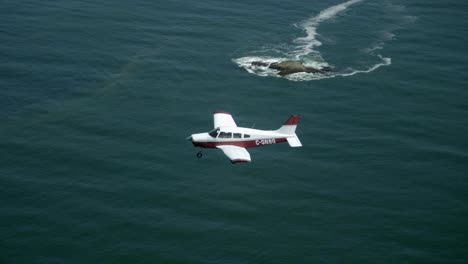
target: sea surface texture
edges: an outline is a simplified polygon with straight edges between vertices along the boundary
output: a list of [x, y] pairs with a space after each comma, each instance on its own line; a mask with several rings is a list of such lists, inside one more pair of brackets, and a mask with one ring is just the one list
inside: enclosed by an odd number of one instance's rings
[[[429, 0], [342, 0], [252, 1], [202, 0], [137, 1], [2, 0], [0, 10], [0, 263], [227, 263], [304, 264], [319, 263], [468, 263], [468, 2], [456, 0], [441, 1]], [[214, 110], [230, 111], [239, 126], [276, 130], [292, 113], [303, 116], [296, 131], [304, 147], [296, 148], [281, 144], [249, 149], [253, 162], [232, 165], [222, 151], [204, 148], [201, 160], [195, 155], [199, 150], [185, 139], [189, 134], [212, 130]], [[314, 67], [333, 67], [334, 71], [326, 74], [298, 73], [282, 77], [268, 67], [252, 66], [251, 61], [279, 62], [294, 59]]]

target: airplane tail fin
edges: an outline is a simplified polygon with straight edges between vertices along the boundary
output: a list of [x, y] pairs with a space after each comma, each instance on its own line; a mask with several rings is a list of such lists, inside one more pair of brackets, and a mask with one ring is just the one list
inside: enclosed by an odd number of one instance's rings
[[287, 121], [277, 130], [275, 131], [278, 133], [292, 135], [290, 134], [295, 134], [295, 131], [300, 118], [300, 116], [298, 115], [291, 115]]
[[301, 147], [302, 145], [299, 139], [295, 133], [300, 117], [299, 115], [291, 115], [290, 118], [275, 132], [288, 135], [287, 140], [287, 141], [291, 147]]

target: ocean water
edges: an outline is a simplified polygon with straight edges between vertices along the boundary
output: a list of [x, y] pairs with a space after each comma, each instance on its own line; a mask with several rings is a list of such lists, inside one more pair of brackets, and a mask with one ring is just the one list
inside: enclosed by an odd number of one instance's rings
[[[4, 0], [0, 12], [0, 263], [427, 263], [468, 263], [468, 74], [467, 29], [468, 4], [463, 1], [403, 0], [244, 1], [120, 1], [16, 1]], [[303, 115], [297, 130], [303, 148], [289, 148], [287, 143], [250, 149], [253, 163], [232, 165], [220, 150], [206, 149], [202, 159], [196, 159], [197, 150], [184, 137], [212, 129], [212, 111], [229, 110], [239, 126], [274, 130], [293, 113]], [[282, 78], [274, 71], [248, 64], [258, 59], [272, 62], [296, 58], [311, 66], [331, 66], [336, 70], [329, 74], [295, 74]]]

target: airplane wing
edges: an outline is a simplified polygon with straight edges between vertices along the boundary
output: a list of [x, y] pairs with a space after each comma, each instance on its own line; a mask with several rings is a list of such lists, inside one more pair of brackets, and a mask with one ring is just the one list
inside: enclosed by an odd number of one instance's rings
[[214, 112], [214, 128], [225, 126], [223, 127], [237, 127], [237, 126], [231, 115], [229, 113], [221, 111], [216, 111], [218, 112]]
[[224, 154], [228, 156], [232, 163], [243, 162], [250, 162], [251, 160], [249, 152], [245, 149], [246, 148], [230, 145], [221, 145], [216, 147], [220, 149], [224, 152]]

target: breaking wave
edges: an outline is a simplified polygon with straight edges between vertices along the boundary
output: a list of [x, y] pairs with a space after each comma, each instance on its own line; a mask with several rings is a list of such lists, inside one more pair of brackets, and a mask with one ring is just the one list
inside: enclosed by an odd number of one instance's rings
[[319, 68], [333, 66], [323, 59], [321, 53], [313, 48], [323, 45], [317, 38], [317, 30], [320, 24], [335, 17], [349, 7], [363, 1], [364, 0], [351, 0], [340, 4], [332, 6], [323, 10], [317, 15], [306, 20], [296, 26], [304, 30], [307, 36], [297, 38], [292, 41], [293, 45], [283, 45], [275, 47], [265, 48], [255, 52], [254, 55], [237, 58], [232, 60], [239, 66], [251, 73], [260, 76], [282, 77], [294, 81], [302, 81], [315, 80], [340, 76], [351, 76], [360, 73], [368, 73], [373, 71], [382, 66], [391, 65], [391, 59], [383, 57], [375, 52], [383, 48], [384, 39], [373, 47], [364, 50], [362, 51], [373, 56], [378, 61], [363, 67], [366, 69], [354, 69], [349, 67], [345, 69], [339, 69], [339, 67], [335, 67], [335, 71], [331, 73], [307, 73], [303, 72], [280, 76], [277, 70], [270, 69], [268, 66], [252, 65], [252, 62], [260, 61], [267, 64], [289, 60], [297, 60], [302, 62], [305, 66]]

